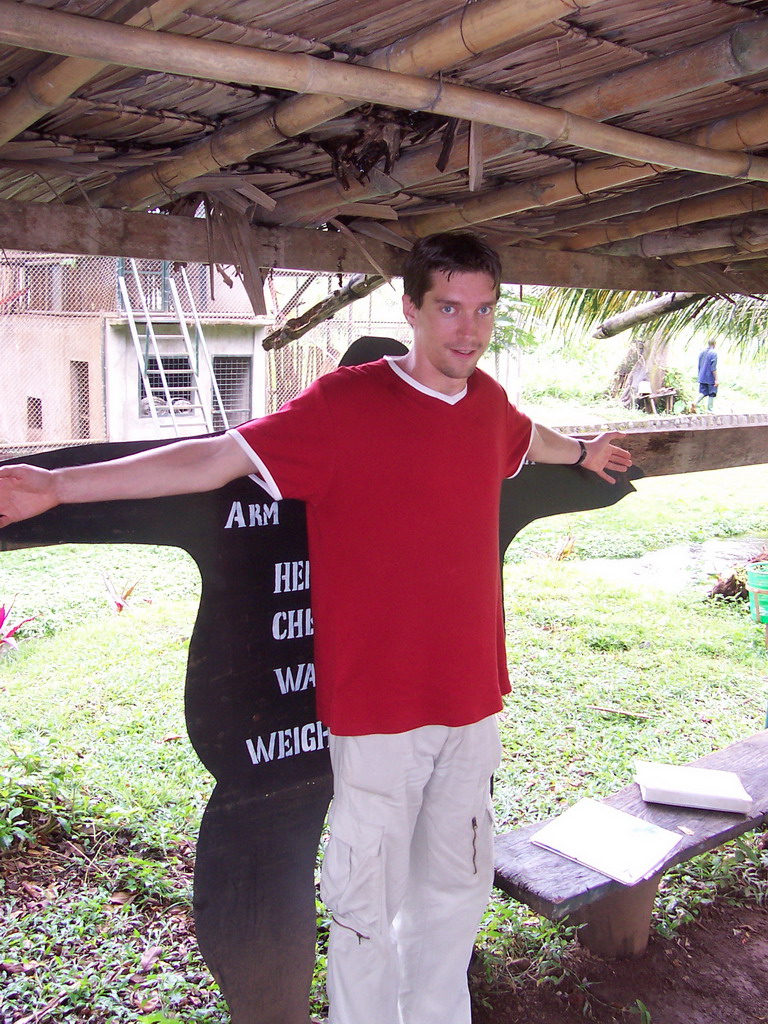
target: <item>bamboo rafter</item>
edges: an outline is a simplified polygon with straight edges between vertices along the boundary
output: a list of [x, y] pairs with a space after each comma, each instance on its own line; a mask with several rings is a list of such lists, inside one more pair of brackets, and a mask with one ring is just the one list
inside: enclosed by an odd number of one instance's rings
[[723, 247], [716, 249], [687, 253], [683, 256], [675, 256], [669, 259], [669, 264], [673, 266], [693, 266], [704, 263], [720, 263], [727, 273], [730, 269], [732, 264], [737, 264], [740, 272], [759, 271], [764, 272], [766, 268], [763, 253], [768, 251], [768, 240], [763, 247], [758, 241], [753, 240], [752, 249], [747, 252], [741, 252], [731, 247]]
[[[415, 215], [410, 219], [415, 222], [409, 226], [404, 218], [407, 233], [421, 237], [432, 232], [473, 225], [537, 207], [585, 196], [593, 192], [657, 177], [660, 169], [652, 163], [634, 164], [595, 160], [571, 171], [527, 181], [523, 187], [516, 185], [499, 188], [489, 195], [482, 195], [463, 204], [461, 213], [429, 214], [421, 217]], [[768, 143], [768, 104], [745, 113], [722, 119], [686, 134], [683, 138], [694, 144], [705, 141], [709, 147], [731, 146], [736, 138], [741, 138], [745, 148], [749, 149]], [[592, 173], [597, 171], [597, 181], [592, 181]]]
[[660, 182], [609, 199], [585, 200], [581, 205], [561, 211], [557, 210], [540, 215], [533, 213], [530, 218], [520, 219], [516, 224], [520, 239], [535, 237], [539, 238], [570, 231], [615, 218], [639, 213], [660, 206], [701, 195], [708, 195], [734, 187], [732, 182], [717, 176], [703, 175], [687, 175], [671, 180], [665, 179]]
[[660, 257], [680, 253], [731, 246], [737, 250], [750, 252], [761, 251], [768, 245], [768, 217], [757, 214], [727, 223], [694, 228], [682, 228], [648, 234], [636, 239], [614, 243], [601, 249], [605, 253], [624, 256]]
[[597, 224], [574, 235], [549, 239], [546, 244], [554, 248], [576, 251], [593, 248], [665, 229], [735, 216], [768, 209], [768, 189], [757, 186], [740, 186], [718, 193], [713, 197], [706, 195], [664, 205], [616, 223]]
[[[219, 81], [233, 80], [305, 93], [318, 93], [412, 109], [427, 110], [519, 130], [631, 160], [649, 160], [664, 166], [768, 181], [768, 159], [749, 156], [741, 152], [722, 152], [640, 135], [551, 108], [458, 86], [372, 68], [324, 62], [308, 56], [249, 51], [241, 47], [193, 39], [184, 39], [51, 11], [33, 10], [0, 0], [0, 39], [13, 44], [79, 56], [92, 54], [97, 46], [109, 62], [171, 73], [190, 74]], [[412, 227], [421, 235], [423, 222]]]
[[[181, 182], [248, 158], [254, 154], [266, 150], [352, 109], [355, 104], [336, 97], [300, 96], [283, 101], [270, 110], [223, 129], [210, 138], [186, 147], [174, 159], [128, 175], [90, 200], [105, 205], [141, 206], [175, 191]], [[459, 62], [468, 55], [548, 23], [572, 11], [567, 0], [535, 0], [522, 6], [510, 4], [507, 0], [482, 0], [463, 10], [373, 53], [362, 61], [363, 65], [401, 72], [429, 74]], [[605, 0], [585, 0], [588, 6]]]
[[[103, 62], [85, 58], [68, 58], [55, 63], [44, 61], [42, 66], [28, 75], [0, 100], [0, 146], [11, 140], [21, 131], [58, 106], [106, 66]], [[124, 24], [155, 31], [170, 25], [188, 5], [188, 0], [159, 0], [150, 7], [128, 17]], [[119, 18], [123, 10], [132, 11], [133, 5], [121, 0], [116, 0], [100, 14], [103, 19]]]
[[[742, 75], [753, 74], [768, 67], [768, 21], [756, 21], [747, 26], [736, 26], [714, 39], [671, 55], [649, 60], [637, 66], [609, 75], [585, 88], [576, 89], [559, 97], [554, 105], [579, 115], [603, 120], [631, 113], [642, 107]], [[387, 194], [386, 189], [391, 183], [391, 192], [434, 178], [435, 156], [428, 161], [421, 152], [399, 161], [395, 177], [383, 182], [381, 178], [355, 187], [355, 196], [359, 198]], [[274, 222], [296, 223], [329, 210], [337, 203], [341, 187], [336, 179], [315, 187], [314, 191], [280, 203]], [[484, 139], [486, 157], [501, 156], [544, 145], [545, 141], [528, 135], [497, 132], [493, 137], [487, 130]], [[735, 139], [731, 144], [711, 147], [718, 149], [741, 148], [742, 142]], [[469, 156], [454, 163], [454, 168], [469, 164]], [[463, 143], [458, 151], [466, 153]]]

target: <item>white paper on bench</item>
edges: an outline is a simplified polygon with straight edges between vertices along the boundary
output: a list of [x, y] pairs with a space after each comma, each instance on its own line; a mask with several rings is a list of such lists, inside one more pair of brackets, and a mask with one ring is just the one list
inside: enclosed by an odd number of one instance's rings
[[531, 841], [535, 844], [600, 872], [626, 885], [631, 885], [653, 875], [682, 840], [682, 836], [625, 812], [586, 797], [578, 802], [533, 835]]
[[640, 787], [642, 798], [647, 801], [672, 805], [749, 814], [754, 802], [735, 772], [689, 766], [679, 766], [637, 760], [636, 765], [636, 780]]

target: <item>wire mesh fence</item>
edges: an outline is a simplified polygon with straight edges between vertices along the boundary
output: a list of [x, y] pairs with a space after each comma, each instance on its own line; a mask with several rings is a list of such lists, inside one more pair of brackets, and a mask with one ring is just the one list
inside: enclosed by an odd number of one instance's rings
[[[315, 379], [338, 366], [341, 357], [352, 342], [364, 335], [388, 337], [404, 342], [410, 340], [410, 330], [402, 317], [399, 293], [386, 284], [380, 289], [346, 307], [296, 341], [278, 350], [270, 350], [267, 355], [267, 382], [266, 411], [271, 412], [296, 395]], [[274, 327], [280, 327], [313, 305], [326, 299], [350, 280], [348, 275], [336, 275], [274, 271], [267, 278], [265, 290]]]
[[[185, 318], [195, 309], [205, 324], [242, 324], [250, 351], [235, 350], [230, 340], [212, 355], [213, 373], [230, 426], [258, 413], [274, 411], [319, 376], [335, 367], [353, 340], [367, 334], [407, 341], [410, 334], [401, 314], [399, 293], [387, 285], [336, 313], [300, 339], [277, 351], [262, 352], [260, 338], [323, 300], [349, 281], [349, 276], [275, 270], [265, 276], [266, 316], [255, 316], [235, 269], [189, 265], [183, 281], [178, 266], [168, 262], [0, 250], [0, 458], [56, 447], [124, 438], [108, 418], [109, 389], [127, 384], [108, 372], [109, 346], [116, 342], [112, 325], [124, 323], [128, 304], [142, 321], [155, 320], [166, 338], [179, 320], [177, 302]], [[135, 407], [135, 418], [146, 418], [146, 384], [137, 372], [135, 390], [125, 401]], [[160, 359], [177, 373], [189, 372], [187, 355], [166, 345]], [[152, 388], [161, 371], [147, 348], [144, 377]], [[225, 426], [221, 413], [214, 413], [213, 429]]]
[[[137, 260], [0, 250], [0, 456], [7, 457], [54, 447], [108, 440], [122, 440], [123, 436], [108, 437], [107, 386], [124, 386], [124, 381], [109, 383], [106, 346], [115, 342], [106, 325], [120, 322], [126, 317], [126, 304], [136, 311], [146, 334], [149, 317], [165, 325], [179, 320], [177, 303], [186, 318], [192, 316], [193, 307], [207, 321], [226, 320], [252, 326], [245, 336], [252, 340], [256, 319], [235, 273], [219, 273], [204, 265], [190, 265], [183, 280], [179, 265], [157, 260]], [[242, 357], [221, 355], [218, 364], [237, 423], [251, 413], [251, 373], [243, 374]], [[138, 416], [142, 416], [143, 381], [132, 397]], [[182, 352], [167, 356], [168, 360], [188, 359]], [[145, 359], [151, 375], [150, 356]]]
[[105, 426], [103, 397], [102, 310], [114, 308], [115, 290], [114, 260], [5, 251], [0, 259], [0, 365], [3, 382], [0, 409], [0, 453], [7, 455], [22, 454], [59, 443], [76, 444], [105, 438]]

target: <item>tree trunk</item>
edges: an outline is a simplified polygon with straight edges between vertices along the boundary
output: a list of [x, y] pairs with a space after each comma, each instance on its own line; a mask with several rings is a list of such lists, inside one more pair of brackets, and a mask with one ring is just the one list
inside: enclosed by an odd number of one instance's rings
[[386, 283], [386, 278], [378, 275], [355, 275], [344, 287], [336, 291], [328, 298], [318, 303], [299, 316], [290, 320], [280, 328], [268, 335], [262, 342], [262, 347], [266, 350], [279, 349], [301, 337], [351, 303], [369, 294], [376, 289]]
[[673, 311], [684, 308], [705, 297], [698, 293], [673, 292], [642, 304], [608, 319], [599, 326], [592, 336], [600, 339], [612, 337], [635, 326], [648, 322]]

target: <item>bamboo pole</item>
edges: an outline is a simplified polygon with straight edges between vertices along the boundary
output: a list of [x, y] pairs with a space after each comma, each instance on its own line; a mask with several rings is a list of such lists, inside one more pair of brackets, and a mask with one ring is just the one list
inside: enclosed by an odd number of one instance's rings
[[619, 162], [613, 159], [603, 158], [534, 179], [494, 189], [464, 202], [461, 209], [422, 215], [400, 215], [397, 230], [407, 237], [422, 237], [433, 232], [467, 227], [527, 210], [549, 206], [581, 196], [585, 196], [621, 185], [631, 184], [658, 175], [658, 166], [651, 163]]
[[379, 103], [406, 109], [426, 110], [531, 133], [555, 141], [632, 160], [648, 161], [669, 167], [768, 181], [768, 159], [737, 152], [720, 152], [647, 136], [518, 99], [451, 84], [372, 68], [327, 62], [309, 56], [261, 51], [211, 41], [177, 37], [37, 8], [0, 0], [0, 39], [11, 44], [77, 56], [100, 54], [111, 63], [217, 81], [230, 81]]
[[[417, 237], [436, 231], [464, 227], [546, 205], [586, 196], [592, 189], [583, 186], [591, 167], [615, 167], [614, 180], [608, 172], [601, 175], [602, 180], [597, 191], [640, 180], [657, 177], [660, 169], [652, 164], [620, 164], [598, 160], [578, 166], [578, 181], [574, 171], [564, 172], [571, 180], [571, 191], [558, 179], [558, 193], [550, 192], [552, 175], [531, 180], [526, 184], [530, 197], [539, 199], [526, 205], [517, 185], [494, 190], [490, 195], [482, 195], [464, 204], [461, 215], [454, 214], [410, 216], [415, 223], [410, 225], [408, 217], [401, 217], [400, 224], [406, 234]], [[719, 120], [684, 135], [683, 139], [695, 145], [704, 140], [713, 148], [727, 147], [743, 136], [742, 144], [747, 149], [764, 145], [768, 142], [768, 104], [743, 113]]]
[[706, 195], [660, 206], [617, 223], [597, 224], [574, 235], [548, 239], [547, 246], [568, 251], [580, 251], [666, 229], [728, 217], [732, 217], [768, 209], [768, 188], [756, 186], [740, 186], [711, 197]]
[[659, 206], [689, 198], [733, 188], [733, 182], [719, 177], [707, 175], [688, 175], [671, 180], [662, 180], [659, 184], [647, 186], [607, 200], [595, 200], [567, 210], [541, 215], [532, 214], [530, 219], [518, 221], [519, 239], [539, 238], [603, 222], [608, 219], [640, 213]]
[[[183, 182], [241, 161], [353, 109], [355, 104], [341, 98], [309, 95], [290, 98], [259, 114], [239, 121], [204, 139], [182, 148], [175, 157], [121, 176], [117, 182], [91, 194], [90, 201], [103, 205], [123, 205], [135, 208], [165, 197]], [[574, 11], [568, 0], [531, 0], [525, 4], [510, 4], [508, 0], [481, 0], [373, 53], [361, 61], [363, 65], [404, 73], [429, 74], [457, 64], [469, 56], [547, 24]], [[606, 0], [586, 0], [586, 7]], [[340, 202], [338, 194], [331, 206]]]
[[[768, 66], [768, 21], [764, 20], [737, 26], [708, 42], [685, 49], [675, 54], [646, 61], [639, 65], [610, 75], [587, 87], [570, 92], [557, 98], [553, 105], [582, 116], [605, 119], [634, 112], [669, 98], [721, 83], [731, 78], [759, 72]], [[281, 201], [272, 222], [291, 224], [333, 208], [342, 189], [341, 184], [334, 179], [316, 187], [315, 191]], [[486, 131], [486, 158], [540, 147], [545, 143], [533, 136], [509, 133], [488, 140]], [[397, 165], [391, 184], [415, 185], [434, 177], [434, 160], [428, 165], [418, 163], [407, 154]], [[379, 190], [379, 182], [355, 188], [356, 197], [363, 198], [386, 193]], [[711, 145], [715, 149], [736, 149], [749, 148], [737, 132], [729, 144]], [[698, 144], [709, 145], [703, 139]]]
[[600, 251], [606, 254], [620, 256], [660, 257], [680, 253], [731, 246], [739, 250], [749, 252], [763, 249], [768, 242], [768, 217], [759, 215], [743, 218], [739, 221], [700, 228], [682, 228], [645, 235], [639, 238], [606, 246]]
[[[107, 66], [106, 62], [85, 58], [66, 58], [53, 64], [47, 60], [34, 69], [0, 100], [0, 147], [22, 131], [59, 106], [77, 90]], [[129, 17], [124, 24], [156, 31], [172, 23], [189, 6], [189, 0], [159, 0], [149, 7]], [[133, 9], [135, 4], [126, 4], [125, 0], [118, 0], [100, 14], [101, 19], [120, 18], [120, 11]]]
[[713, 263], [723, 263], [733, 256], [736, 251], [731, 246], [704, 250], [673, 256], [669, 262], [676, 266], [695, 266], [700, 264]]
[[698, 264], [713, 262], [730, 265], [730, 264], [750, 262], [755, 264], [755, 269], [765, 269], [762, 265], [762, 254], [768, 247], [768, 241], [764, 247], [758, 243], [754, 243], [751, 252], [739, 252], [731, 246], [705, 250], [674, 257], [668, 261], [675, 266], [694, 266]]
[[768, 68], [768, 19], [755, 19], [733, 26], [718, 37], [670, 55], [651, 60], [612, 74], [597, 82], [570, 92], [557, 103], [567, 109], [593, 119], [602, 120], [624, 113], [645, 109], [663, 96], [683, 95], [716, 84], [749, 76]]

